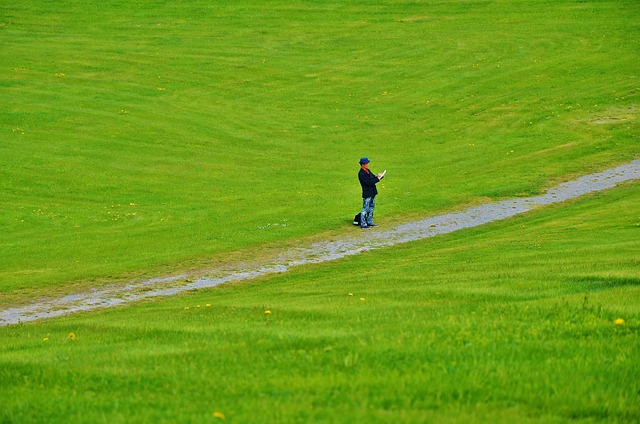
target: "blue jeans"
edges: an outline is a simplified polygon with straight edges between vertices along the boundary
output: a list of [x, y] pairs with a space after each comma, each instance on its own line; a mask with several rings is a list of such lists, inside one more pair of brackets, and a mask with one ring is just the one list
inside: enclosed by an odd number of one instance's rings
[[375, 203], [375, 197], [363, 198], [363, 207], [361, 213], [361, 227], [365, 227], [374, 224], [373, 219]]

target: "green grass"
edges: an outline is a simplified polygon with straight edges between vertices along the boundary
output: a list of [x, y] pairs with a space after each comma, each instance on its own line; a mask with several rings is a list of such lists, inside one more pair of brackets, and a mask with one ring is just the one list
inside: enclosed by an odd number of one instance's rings
[[[530, 195], [563, 181], [638, 158], [639, 3], [635, 1], [333, 1], [95, 2], [34, 0], [0, 4], [0, 305], [128, 279], [171, 274], [246, 258], [259, 259], [263, 252], [343, 234], [360, 203], [356, 159], [367, 154], [375, 171], [389, 169], [378, 200], [377, 217], [384, 226], [498, 198]], [[216, 422], [215, 412], [223, 413], [227, 422], [638, 422], [640, 418], [640, 311], [638, 183], [489, 225], [256, 280], [108, 310], [0, 328], [0, 422]]]
[[[545, 208], [513, 219], [318, 266], [300, 268], [283, 275], [125, 307], [40, 322], [0, 328], [0, 377], [3, 387], [0, 407], [2, 422], [212, 422], [214, 412], [223, 412], [227, 422], [637, 422], [640, 418], [640, 332], [639, 217], [636, 209], [640, 188], [637, 183], [570, 204]], [[626, 321], [622, 327], [613, 323], [618, 317]]]
[[9, 2], [0, 6], [0, 258], [0, 290], [13, 298], [112, 282], [199, 267], [275, 243], [284, 247], [320, 233], [339, 234], [358, 207], [357, 158], [371, 156], [373, 170], [389, 169], [379, 200], [378, 215], [382, 222], [396, 222], [494, 198], [533, 194], [562, 180], [634, 159], [638, 152], [639, 4], [635, 1], [566, 1], [330, 2], [294, 1], [252, 2], [88, 2], [70, 1]]

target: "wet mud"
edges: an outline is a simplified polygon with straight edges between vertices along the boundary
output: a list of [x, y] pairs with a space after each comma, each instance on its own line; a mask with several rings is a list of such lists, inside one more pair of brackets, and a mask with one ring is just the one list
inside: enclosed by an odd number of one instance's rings
[[217, 270], [202, 271], [199, 276], [182, 275], [130, 283], [125, 286], [116, 285], [58, 298], [42, 300], [26, 305], [0, 310], [0, 325], [4, 326], [101, 308], [114, 307], [147, 298], [174, 295], [185, 291], [210, 288], [222, 284], [248, 280], [272, 274], [283, 273], [296, 266], [326, 262], [369, 251], [449, 233], [512, 217], [542, 206], [563, 202], [591, 193], [612, 188], [621, 183], [640, 179], [640, 159], [599, 173], [589, 175], [561, 184], [539, 196], [513, 199], [472, 207], [463, 211], [436, 216], [403, 224], [390, 229], [375, 229], [364, 231], [355, 228], [347, 235], [335, 240], [314, 243], [300, 248], [276, 253], [267, 266], [263, 264], [244, 264]]

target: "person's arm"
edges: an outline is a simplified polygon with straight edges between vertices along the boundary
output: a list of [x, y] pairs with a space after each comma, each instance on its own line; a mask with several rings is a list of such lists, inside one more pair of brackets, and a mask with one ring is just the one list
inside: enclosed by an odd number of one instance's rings
[[359, 178], [362, 185], [368, 187], [372, 187], [380, 181], [379, 178], [370, 173], [368, 173], [364, 172], [359, 174]]

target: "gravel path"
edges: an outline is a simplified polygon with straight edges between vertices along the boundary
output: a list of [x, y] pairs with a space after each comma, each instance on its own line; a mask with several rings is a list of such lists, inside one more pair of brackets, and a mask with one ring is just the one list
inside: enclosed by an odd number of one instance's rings
[[281, 252], [273, 257], [268, 266], [245, 264], [229, 269], [203, 271], [200, 276], [184, 275], [133, 282], [125, 286], [116, 285], [63, 297], [43, 300], [27, 305], [0, 310], [0, 326], [61, 316], [76, 312], [121, 305], [146, 298], [172, 295], [189, 290], [208, 288], [230, 282], [247, 280], [271, 274], [287, 272], [290, 268], [301, 265], [326, 262], [367, 251], [431, 237], [500, 220], [524, 213], [537, 207], [561, 202], [594, 192], [609, 189], [623, 182], [640, 179], [640, 159], [630, 163], [598, 173], [585, 176], [562, 184], [539, 196], [501, 201], [470, 208], [462, 212], [446, 214], [404, 224], [388, 230], [374, 229], [366, 232], [356, 229], [348, 235], [337, 240], [314, 243], [304, 247]]

